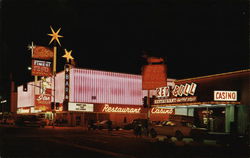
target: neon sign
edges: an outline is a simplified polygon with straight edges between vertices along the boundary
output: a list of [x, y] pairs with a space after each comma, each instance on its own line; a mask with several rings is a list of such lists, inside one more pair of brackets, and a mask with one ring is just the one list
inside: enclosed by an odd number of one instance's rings
[[217, 101], [237, 101], [237, 91], [214, 91], [214, 100]]
[[171, 88], [169, 86], [165, 87], [156, 88], [156, 96], [159, 97], [170, 97], [170, 94], [171, 94], [176, 97], [189, 96], [189, 95], [194, 96], [196, 89], [197, 85], [196, 83], [192, 83], [190, 84], [186, 83], [185, 85], [175, 85], [171, 92], [170, 92]]
[[141, 109], [140, 107], [138, 108], [121, 107], [117, 106], [113, 107], [111, 107], [107, 104], [105, 104], [104, 109], [103, 107], [102, 112], [106, 112], [121, 113], [140, 113]]
[[52, 67], [52, 62], [50, 61], [36, 60], [32, 60], [32, 75], [35, 76], [52, 76], [51, 65]]
[[197, 84], [193, 83], [192, 82], [190, 86], [190, 84], [180, 85], [175, 85], [175, 86], [172, 92], [173, 96], [178, 97], [176, 96], [180, 96], [180, 97], [184, 95], [186, 96], [191, 95], [193, 96], [194, 95], [196, 90]]
[[71, 65], [67, 64], [65, 66], [65, 89], [64, 87], [65, 90], [64, 95], [65, 93], [64, 97], [65, 101], [69, 101], [69, 89], [70, 75], [70, 66]]
[[174, 109], [168, 109], [156, 108], [152, 108], [151, 111], [152, 114], [173, 114], [174, 113]]

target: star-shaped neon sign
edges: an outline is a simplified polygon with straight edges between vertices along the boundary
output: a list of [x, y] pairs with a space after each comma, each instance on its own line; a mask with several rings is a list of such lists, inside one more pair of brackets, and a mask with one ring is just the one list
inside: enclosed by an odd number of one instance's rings
[[28, 50], [31, 50], [35, 48], [36, 47], [33, 42], [32, 40], [31, 45], [26, 46], [28, 47]]
[[64, 36], [59, 35], [59, 31], [60, 33], [61, 28], [58, 29], [56, 33], [50, 25], [50, 28], [52, 32], [52, 34], [47, 34], [52, 37], [49, 43], [50, 45], [52, 42], [52, 41], [56, 40], [59, 45], [61, 46], [59, 39], [60, 38]]
[[32, 40], [31, 45], [26, 46], [28, 47], [28, 50], [31, 50], [32, 57], [33, 55], [33, 50], [36, 46], [34, 44]]
[[68, 50], [64, 49], [65, 51], [65, 55], [61, 56], [65, 58], [66, 58], [68, 63], [69, 63], [70, 58], [71, 60], [74, 59], [71, 55], [72, 51], [73, 50], [69, 51], [66, 51]]

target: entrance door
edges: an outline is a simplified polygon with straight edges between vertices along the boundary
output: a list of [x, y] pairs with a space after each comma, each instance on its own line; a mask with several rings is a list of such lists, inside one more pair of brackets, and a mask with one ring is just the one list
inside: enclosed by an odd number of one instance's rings
[[80, 126], [81, 124], [81, 116], [76, 116], [76, 126]]

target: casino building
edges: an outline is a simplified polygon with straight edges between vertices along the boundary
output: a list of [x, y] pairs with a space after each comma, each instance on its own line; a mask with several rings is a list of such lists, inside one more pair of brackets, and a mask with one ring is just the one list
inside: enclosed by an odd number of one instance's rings
[[[140, 75], [129, 74], [86, 69], [74, 68], [69, 66], [65, 66], [65, 71], [58, 73], [55, 78], [55, 85], [53, 78], [49, 77], [35, 82], [29, 82], [27, 86], [27, 91], [23, 91], [23, 86], [18, 86], [18, 114], [29, 114], [34, 113], [39, 114], [43, 114], [45, 118], [51, 121], [54, 120], [58, 120], [63, 126], [85, 126], [89, 120], [100, 121], [109, 119], [120, 126], [121, 126], [137, 118], [146, 118], [150, 115], [155, 120], [164, 120], [168, 119], [168, 114], [174, 114], [174, 108], [164, 109], [159, 109], [156, 107], [150, 109], [148, 114], [147, 108], [144, 108], [142, 99], [144, 94], [142, 90], [142, 76]], [[168, 83], [169, 85], [173, 84], [174, 79], [168, 79]]]
[[[35, 113], [42, 114], [49, 120], [60, 120], [64, 126], [85, 126], [89, 120], [100, 121], [109, 119], [121, 126], [137, 118], [149, 118], [153, 121], [158, 121], [167, 120], [170, 115], [180, 115], [193, 116], [195, 125], [201, 127], [205, 127], [214, 132], [227, 132], [236, 131], [240, 134], [245, 134], [249, 131], [250, 123], [250, 69], [193, 78], [177, 80], [171, 79], [167, 79], [168, 87], [160, 87], [149, 91], [150, 96], [155, 98], [151, 103], [151, 109], [144, 108], [142, 99], [148, 92], [142, 89], [142, 76], [138, 75], [104, 71], [66, 67], [64, 71], [56, 74], [54, 86], [54, 79], [49, 77], [36, 82], [28, 82], [28, 91], [23, 91], [23, 86], [18, 87], [18, 114], [28, 114]], [[52, 106], [51, 101], [56, 103]]]
[[[250, 129], [250, 98], [250, 69], [246, 69], [248, 70], [244, 70], [219, 74], [179, 80], [174, 81], [175, 85], [173, 88], [165, 87], [157, 88], [155, 95], [158, 97], [154, 101], [153, 107], [162, 108], [170, 108], [170, 107], [175, 109], [175, 114], [185, 115], [190, 116], [194, 116], [194, 122], [197, 126], [201, 127], [205, 127], [214, 132], [229, 132], [236, 131], [240, 134], [246, 134]], [[163, 89], [165, 93], [162, 93]]]

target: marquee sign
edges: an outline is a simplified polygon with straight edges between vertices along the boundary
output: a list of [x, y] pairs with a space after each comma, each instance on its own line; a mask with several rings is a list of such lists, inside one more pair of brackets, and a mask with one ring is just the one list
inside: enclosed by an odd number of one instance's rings
[[164, 87], [156, 88], [156, 97], [170, 97], [170, 95], [172, 92], [172, 95], [176, 97], [189, 96], [191, 95], [192, 97], [195, 93], [197, 85], [196, 83], [192, 83], [190, 84], [186, 83], [185, 85], [175, 85], [170, 93], [170, 89], [171, 90], [170, 86]]
[[214, 101], [237, 101], [237, 91], [214, 91]]
[[107, 104], [106, 103], [102, 110], [102, 112], [106, 112], [119, 113], [140, 113], [141, 111], [141, 107], [131, 107], [130, 109], [130, 107], [114, 106], [110, 106]]
[[32, 60], [32, 75], [35, 76], [52, 76], [52, 62], [50, 61], [36, 60]]
[[164, 87], [156, 88], [156, 97], [159, 98], [154, 100], [154, 104], [166, 104], [188, 102], [193, 102], [197, 101], [197, 97], [195, 96], [194, 96], [196, 91], [197, 85], [196, 83], [190, 83], [192, 84], [185, 83], [187, 84], [175, 85], [173, 89], [169, 86]]
[[94, 110], [94, 105], [93, 104], [79, 103], [71, 103], [71, 101], [68, 105], [68, 110], [71, 111], [80, 111], [89, 112], [93, 112]]

